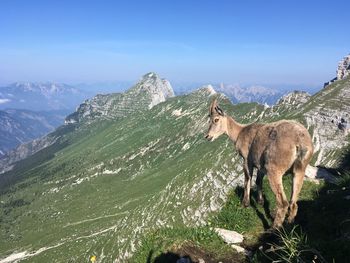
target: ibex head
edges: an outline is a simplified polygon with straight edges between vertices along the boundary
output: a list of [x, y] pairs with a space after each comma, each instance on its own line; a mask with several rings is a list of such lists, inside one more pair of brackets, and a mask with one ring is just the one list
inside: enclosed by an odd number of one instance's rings
[[206, 136], [205, 137], [207, 140], [212, 141], [219, 137], [219, 136], [227, 132], [227, 119], [225, 114], [222, 109], [218, 106], [217, 99], [215, 98], [212, 102], [209, 109], [210, 125]]

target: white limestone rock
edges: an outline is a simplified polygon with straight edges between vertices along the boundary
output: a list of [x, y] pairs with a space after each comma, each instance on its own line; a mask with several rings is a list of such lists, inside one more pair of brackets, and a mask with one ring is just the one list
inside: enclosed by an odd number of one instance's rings
[[215, 228], [214, 231], [228, 244], [235, 244], [242, 243], [244, 238], [243, 235], [235, 231], [228, 230], [220, 228]]

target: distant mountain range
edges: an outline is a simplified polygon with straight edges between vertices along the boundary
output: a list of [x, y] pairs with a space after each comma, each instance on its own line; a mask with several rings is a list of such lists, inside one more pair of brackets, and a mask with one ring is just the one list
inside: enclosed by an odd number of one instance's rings
[[16, 147], [21, 144], [26, 143], [42, 136], [52, 131], [60, 125], [62, 125], [65, 117], [67, 113], [66, 111], [58, 111], [36, 112], [28, 110], [10, 109], [5, 110], [0, 110], [0, 156], [5, 154], [8, 151]]
[[72, 111], [85, 99], [93, 95], [91, 92], [85, 91], [79, 89], [65, 84], [51, 83], [22, 83], [18, 82], [5, 87], [0, 87], [0, 109], [7, 109], [11, 108], [16, 109], [25, 109], [35, 111], [40, 111], [61, 110]]
[[[277, 103], [280, 98], [285, 95], [295, 90], [307, 91], [308, 93], [313, 94], [319, 91], [321, 87], [314, 86], [308, 87], [304, 85], [289, 85], [285, 84], [275, 85], [251, 85], [229, 84], [219, 83], [221, 84], [210, 84], [217, 92], [225, 94], [233, 103], [256, 102], [262, 104], [267, 104], [271, 106]], [[190, 93], [197, 89], [197, 88], [206, 85], [203, 83], [174, 83], [174, 90], [176, 95], [181, 95]]]
[[241, 87], [240, 85], [227, 85], [221, 84], [214, 89], [228, 96], [233, 103], [252, 102], [257, 102], [261, 104], [265, 104], [272, 105], [276, 103], [282, 96], [288, 93], [288, 91], [283, 91], [279, 90], [256, 85], [256, 86]]

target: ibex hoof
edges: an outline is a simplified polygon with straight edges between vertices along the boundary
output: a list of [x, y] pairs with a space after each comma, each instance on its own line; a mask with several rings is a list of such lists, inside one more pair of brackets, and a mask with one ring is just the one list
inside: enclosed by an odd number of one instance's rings
[[290, 224], [294, 223], [295, 217], [288, 217], [287, 220], [288, 224]]
[[245, 208], [249, 207], [250, 205], [250, 201], [249, 200], [247, 201], [248, 200], [243, 200], [243, 203], [242, 203]]

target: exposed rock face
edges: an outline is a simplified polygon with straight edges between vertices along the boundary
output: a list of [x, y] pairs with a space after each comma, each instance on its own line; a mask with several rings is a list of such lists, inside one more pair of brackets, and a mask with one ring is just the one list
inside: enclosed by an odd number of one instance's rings
[[93, 120], [97, 118], [114, 119], [126, 116], [129, 114], [137, 112], [142, 110], [149, 109], [158, 104], [165, 101], [167, 99], [174, 96], [174, 92], [168, 80], [162, 79], [155, 73], [148, 73], [142, 77], [142, 79], [134, 86], [124, 93], [118, 93], [103, 95], [97, 95], [91, 99], [87, 100], [78, 107], [76, 111], [67, 117], [65, 121], [66, 124], [80, 122], [84, 120]]
[[306, 92], [302, 91], [294, 91], [279, 99], [279, 101], [274, 106], [269, 109], [269, 115], [277, 117], [281, 116], [302, 108], [305, 103], [311, 98], [311, 95]]
[[306, 92], [302, 91], [294, 91], [284, 96], [280, 99], [278, 100], [277, 105], [285, 104], [290, 105], [295, 105], [297, 109], [298, 108], [310, 99], [311, 95]]
[[141, 92], [145, 92], [151, 95], [150, 99], [152, 100], [148, 106], [150, 108], [160, 103], [165, 101], [167, 99], [174, 96], [174, 92], [169, 81], [165, 79], [160, 79], [158, 75], [155, 73], [151, 72], [143, 76], [142, 80], [136, 85], [135, 89], [140, 91]]
[[331, 84], [336, 81], [342, 80], [350, 76], [350, 54], [346, 56], [338, 63], [338, 67], [336, 73], [336, 77], [329, 81], [324, 84], [324, 88], [325, 87]]
[[313, 96], [311, 100], [304, 104], [303, 108], [303, 113], [307, 128], [312, 132], [315, 156], [316, 157], [315, 165], [320, 165], [332, 167], [337, 165], [337, 158], [335, 158], [338, 152], [348, 144], [347, 133], [347, 129], [342, 129], [341, 126], [342, 121], [348, 122], [350, 117], [350, 79], [346, 77], [346, 79], [333, 83], [322, 90], [317, 94]]
[[346, 56], [339, 62], [337, 70], [337, 80], [341, 80], [349, 76], [350, 74], [350, 54]]

